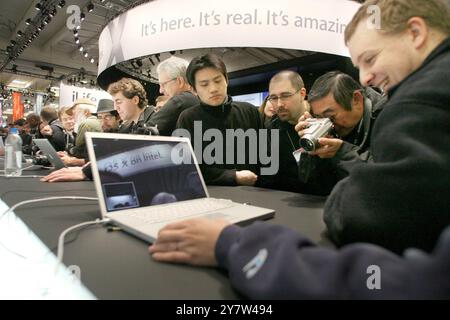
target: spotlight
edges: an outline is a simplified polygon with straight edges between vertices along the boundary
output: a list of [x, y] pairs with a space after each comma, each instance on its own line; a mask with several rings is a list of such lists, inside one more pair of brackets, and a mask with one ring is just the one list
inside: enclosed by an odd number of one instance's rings
[[55, 7], [49, 12], [49, 16], [52, 17], [54, 17], [57, 13], [57, 11]]
[[23, 36], [23, 33], [20, 29], [17, 33], [18, 38], [19, 37]]
[[16, 44], [16, 41], [14, 40], [10, 40], [11, 44], [14, 45]]
[[66, 2], [63, 0], [62, 0], [58, 3], [58, 7], [61, 8], [63, 8], [65, 6]]
[[73, 30], [74, 35], [75, 37], [78, 36], [78, 31], [77, 30]]
[[25, 20], [26, 25], [30, 25], [32, 21], [30, 18], [29, 18]]
[[78, 44], [80, 43], [80, 41], [78, 37], [75, 38], [75, 43]]
[[35, 9], [38, 11], [42, 10], [42, 6], [39, 2], [37, 5], [36, 3]]
[[136, 59], [136, 64], [140, 67], [144, 66], [143, 65], [142, 60], [138, 59], [137, 61]]
[[83, 52], [84, 48], [83, 46], [80, 46], [79, 49], [80, 52]]
[[78, 30], [82, 27], [81, 26], [79, 23], [76, 27], [77, 31]]
[[94, 9], [94, 4], [93, 6], [92, 2], [90, 2], [87, 7], [87, 11], [90, 12], [92, 12]]
[[175, 55], [176, 53], [176, 51], [170, 51], [171, 56], [172, 55]]
[[85, 20], [85, 14], [82, 12], [80, 15], [80, 20], [83, 21]]
[[88, 52], [85, 52], [83, 53], [84, 57], [88, 57]]
[[44, 29], [45, 25], [46, 24], [41, 24], [40, 27], [39, 25], [37, 29], [40, 31], [42, 31]]
[[95, 62], [94, 58], [91, 58], [90, 61], [90, 63], [94, 63]]

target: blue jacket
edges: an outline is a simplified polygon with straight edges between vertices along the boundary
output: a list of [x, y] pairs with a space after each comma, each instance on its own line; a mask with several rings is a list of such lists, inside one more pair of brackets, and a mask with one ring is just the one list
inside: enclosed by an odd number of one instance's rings
[[224, 229], [217, 242], [215, 255], [220, 266], [228, 270], [232, 286], [246, 297], [253, 299], [450, 299], [450, 226], [443, 232], [437, 245], [431, 255], [416, 249], [407, 249], [401, 257], [375, 245], [358, 243], [345, 246], [339, 250], [317, 247], [305, 237], [288, 228], [258, 222], [246, 228], [233, 225]]

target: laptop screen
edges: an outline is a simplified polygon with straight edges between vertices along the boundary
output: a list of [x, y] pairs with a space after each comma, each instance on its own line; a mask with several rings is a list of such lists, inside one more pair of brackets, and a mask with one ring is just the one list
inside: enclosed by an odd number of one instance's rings
[[101, 185], [103, 192], [105, 207], [108, 212], [119, 210], [169, 203], [206, 197], [207, 195], [193, 159], [190, 147], [187, 142], [173, 141], [157, 141], [137, 139], [93, 137], [92, 141]]

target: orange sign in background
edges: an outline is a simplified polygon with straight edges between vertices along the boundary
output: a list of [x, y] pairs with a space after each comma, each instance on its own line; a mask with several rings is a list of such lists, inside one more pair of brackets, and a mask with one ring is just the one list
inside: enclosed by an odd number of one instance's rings
[[24, 105], [25, 104], [21, 103], [21, 98], [22, 94], [19, 92], [15, 92], [12, 94], [13, 98], [13, 121], [15, 121], [24, 117]]

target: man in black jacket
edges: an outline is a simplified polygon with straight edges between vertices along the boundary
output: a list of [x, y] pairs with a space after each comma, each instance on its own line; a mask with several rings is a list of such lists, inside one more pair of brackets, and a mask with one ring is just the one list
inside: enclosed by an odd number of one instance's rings
[[172, 57], [161, 62], [157, 67], [157, 71], [161, 93], [170, 98], [164, 105], [150, 120], [150, 124], [157, 127], [160, 135], [166, 136], [170, 136], [175, 129], [179, 115], [185, 110], [199, 103], [197, 96], [193, 92], [191, 85], [188, 82], [186, 75], [186, 70], [189, 63], [185, 60], [177, 57]]
[[[305, 119], [310, 118], [312, 114], [316, 118], [329, 118], [333, 123], [334, 127], [331, 136], [324, 137], [319, 139], [320, 147], [307, 155], [303, 154], [310, 161], [305, 161], [299, 169], [300, 180], [312, 184], [317, 183], [317, 179], [321, 179], [321, 189], [325, 194], [329, 194], [336, 183], [343, 178], [347, 176], [350, 169], [354, 164], [363, 161], [368, 161], [370, 157], [369, 149], [371, 132], [377, 117], [383, 108], [386, 98], [371, 88], [364, 88], [350, 76], [338, 71], [333, 71], [325, 74], [316, 79], [308, 95], [308, 101], [311, 107], [311, 113], [304, 113], [296, 127], [301, 138], [308, 123]], [[319, 176], [316, 171], [321, 171]]]
[[[350, 244], [337, 251], [314, 247], [311, 242], [287, 228], [260, 223], [244, 228], [229, 226], [226, 222], [196, 219], [173, 224], [162, 229], [156, 242], [149, 250], [156, 260], [201, 265], [217, 265], [228, 270], [233, 286], [248, 298], [333, 298], [378, 299], [421, 298], [450, 299], [450, 227], [443, 231], [450, 223], [450, 164], [450, 149], [447, 143], [450, 139], [450, 85], [448, 81], [450, 66], [450, 8], [443, 0], [368, 0], [360, 8], [346, 29], [346, 39], [354, 64], [360, 68], [361, 84], [382, 87], [388, 94], [388, 100], [373, 130], [371, 146], [373, 162], [360, 164], [352, 168], [348, 177], [338, 183], [328, 200], [325, 209], [326, 220], [334, 240], [340, 244], [358, 241], [375, 242], [398, 252], [408, 247], [418, 247], [426, 250], [435, 247], [432, 255], [416, 249], [409, 249], [400, 257], [380, 247], [366, 244]], [[370, 8], [378, 4], [382, 17], [382, 32], [370, 25]], [[377, 290], [370, 290], [367, 273], [372, 265], [379, 268], [380, 282]]]
[[52, 145], [56, 151], [64, 151], [65, 147], [65, 137], [62, 125], [58, 118], [57, 109], [47, 106], [42, 109], [40, 113], [40, 117], [44, 125], [43, 129], [41, 130], [41, 134], [46, 138], [47, 138]]
[[[235, 135], [229, 136], [226, 130], [232, 130], [238, 137], [240, 133], [234, 129], [243, 129], [241, 137], [247, 133], [254, 134], [257, 140], [258, 130], [262, 128], [262, 122], [257, 108], [250, 104], [242, 102], [234, 102], [227, 94], [228, 79], [225, 64], [217, 55], [207, 54], [193, 59], [187, 68], [187, 76], [189, 83], [197, 93], [201, 103], [182, 112], [178, 120], [177, 127], [185, 130], [190, 137], [200, 164], [203, 175], [207, 184], [229, 185], [254, 185], [258, 176], [258, 159], [251, 159], [251, 148], [257, 146], [257, 142], [245, 142], [245, 150], [237, 150], [239, 143], [235, 143]], [[220, 137], [215, 136], [204, 139], [205, 132], [213, 133], [213, 129]], [[240, 162], [238, 158], [243, 155], [245, 159]], [[210, 144], [203, 140], [213, 140]], [[177, 135], [182, 132], [177, 129]], [[201, 146], [196, 142], [201, 140]]]
[[272, 132], [278, 131], [279, 141], [269, 141], [268, 150], [274, 148], [278, 154], [279, 162], [279, 168], [277, 173], [273, 175], [266, 175], [259, 178], [256, 186], [295, 192], [313, 194], [327, 194], [332, 186], [325, 187], [324, 183], [329, 181], [325, 177], [321, 177], [322, 172], [327, 172], [330, 170], [325, 170], [329, 163], [325, 161], [320, 162], [317, 169], [314, 173], [315, 175], [314, 179], [309, 179], [308, 184], [299, 180], [299, 165], [304, 166], [304, 160], [307, 155], [302, 155], [300, 162], [298, 157], [300, 148], [298, 136], [295, 127], [301, 116], [308, 110], [305, 101], [306, 91], [302, 77], [296, 72], [289, 70], [285, 70], [278, 73], [271, 78], [269, 85], [269, 93], [268, 100], [273, 106], [276, 111], [276, 115], [271, 120], [267, 126]]

